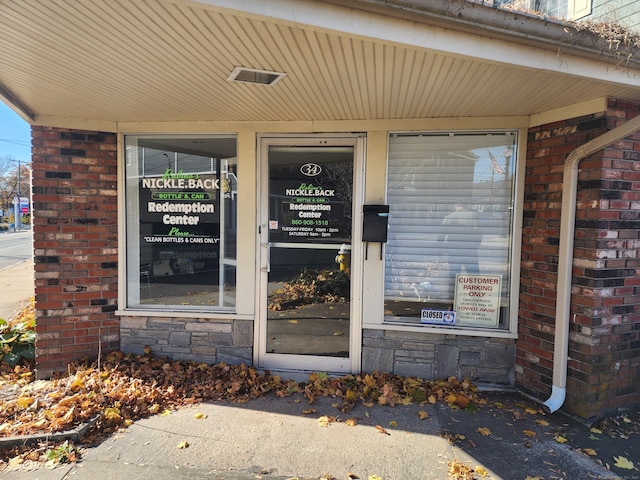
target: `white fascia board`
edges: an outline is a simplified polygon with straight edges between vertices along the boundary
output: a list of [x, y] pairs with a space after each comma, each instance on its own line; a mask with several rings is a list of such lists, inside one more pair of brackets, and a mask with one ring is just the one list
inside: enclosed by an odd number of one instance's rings
[[530, 122], [529, 126], [533, 127], [571, 118], [579, 117], [596, 113], [605, 112], [607, 109], [607, 97], [600, 97], [588, 101], [555, 109], [550, 111], [542, 112], [535, 114], [530, 117]]
[[271, 18], [276, 22], [283, 22], [302, 27], [334, 32], [436, 51], [456, 56], [472, 57], [484, 61], [531, 69], [565, 74], [628, 86], [640, 86], [640, 71], [623, 66], [619, 67], [607, 63], [562, 53], [563, 44], [558, 43], [558, 49], [553, 51], [492, 38], [389, 17], [312, 0], [198, 0], [201, 4], [251, 17]]

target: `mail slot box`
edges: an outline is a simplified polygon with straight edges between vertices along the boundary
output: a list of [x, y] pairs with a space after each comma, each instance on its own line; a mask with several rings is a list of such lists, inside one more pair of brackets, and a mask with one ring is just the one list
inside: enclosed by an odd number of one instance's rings
[[388, 219], [389, 213], [389, 205], [363, 205], [363, 242], [387, 242]]

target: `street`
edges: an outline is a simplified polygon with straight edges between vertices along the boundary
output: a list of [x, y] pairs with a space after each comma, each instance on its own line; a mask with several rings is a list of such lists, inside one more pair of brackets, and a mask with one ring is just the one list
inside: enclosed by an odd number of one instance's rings
[[32, 231], [26, 231], [12, 232], [12, 231], [0, 233], [0, 271], [19, 263], [32, 258]]

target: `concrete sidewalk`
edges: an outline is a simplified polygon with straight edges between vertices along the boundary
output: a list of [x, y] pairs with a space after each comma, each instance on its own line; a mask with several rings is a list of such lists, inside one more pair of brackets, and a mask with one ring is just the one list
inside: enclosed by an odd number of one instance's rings
[[[79, 463], [50, 469], [23, 470], [0, 473], [2, 479], [39, 480], [97, 479], [103, 480], [221, 479], [231, 480], [330, 478], [380, 478], [384, 480], [445, 480], [449, 477], [450, 461], [476, 469], [475, 479], [524, 480], [528, 478], [577, 480], [588, 479], [640, 478], [639, 470], [616, 470], [614, 456], [622, 456], [638, 465], [640, 461], [640, 434], [634, 434], [619, 442], [603, 433], [599, 434], [561, 414], [544, 415], [536, 405], [513, 392], [489, 395], [489, 403], [474, 413], [452, 409], [446, 404], [397, 406], [366, 406], [359, 404], [349, 413], [343, 414], [331, 404], [337, 399], [321, 398], [311, 406], [300, 396], [277, 398], [271, 395], [240, 405], [224, 403], [206, 403], [181, 409], [166, 416], [158, 415], [138, 421], [94, 447], [85, 449]], [[323, 416], [333, 416], [337, 420], [323, 427], [318, 419]], [[584, 453], [588, 447], [595, 449], [598, 454], [595, 458]], [[344, 421], [354, 418], [358, 425], [350, 426]], [[606, 470], [599, 462], [611, 465], [614, 472]], [[429, 416], [421, 420], [419, 412], [426, 412]], [[196, 414], [204, 414], [206, 418], [196, 418]], [[189, 447], [178, 448], [185, 441]]]
[[7, 320], [14, 318], [29, 302], [34, 295], [34, 264], [32, 260], [28, 260], [7, 268], [0, 270], [0, 318]]

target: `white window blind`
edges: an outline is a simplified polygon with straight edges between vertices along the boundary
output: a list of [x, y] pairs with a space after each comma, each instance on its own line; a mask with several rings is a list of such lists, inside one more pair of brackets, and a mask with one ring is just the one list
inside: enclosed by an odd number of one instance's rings
[[508, 298], [509, 265], [513, 195], [512, 191], [516, 137], [514, 133], [469, 134], [392, 134], [389, 139], [387, 201], [390, 206], [388, 239], [385, 262], [385, 307], [387, 315], [402, 317], [413, 309], [406, 307], [406, 302], [450, 308], [453, 302], [454, 280], [457, 273], [500, 274], [503, 279], [503, 298]]

